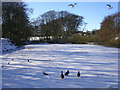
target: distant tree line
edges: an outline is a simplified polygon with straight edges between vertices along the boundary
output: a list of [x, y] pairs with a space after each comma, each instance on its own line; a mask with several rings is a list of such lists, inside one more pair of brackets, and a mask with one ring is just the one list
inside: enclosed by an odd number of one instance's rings
[[82, 25], [83, 21], [83, 17], [78, 15], [73, 14], [66, 11], [59, 11], [61, 12], [53, 11], [49, 11], [47, 12], [46, 12], [38, 17], [34, 22], [32, 22], [34, 29], [34, 33], [39, 36], [39, 35], [45, 37], [46, 37], [47, 40], [51, 41], [50, 38], [50, 37], [54, 38], [52, 40], [55, 42], [59, 42], [57, 41], [61, 40], [63, 41], [74, 34], [78, 32], [78, 27], [80, 27]]

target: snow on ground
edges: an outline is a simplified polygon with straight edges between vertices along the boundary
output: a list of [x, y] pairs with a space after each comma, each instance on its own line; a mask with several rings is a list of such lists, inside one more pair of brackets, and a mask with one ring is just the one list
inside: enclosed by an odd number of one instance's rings
[[[2, 87], [5, 88], [110, 88], [108, 87], [114, 88], [118, 88], [118, 49], [116, 48], [112, 48], [95, 45], [75, 44], [29, 44], [31, 45], [26, 45], [24, 49], [14, 51], [14, 52], [2, 54], [2, 62], [3, 66], [2, 71]], [[60, 74], [62, 70], [65, 74], [65, 72], [70, 69], [70, 74], [63, 79], [61, 79]], [[77, 78], [77, 71], [81, 71], [81, 76]], [[43, 71], [49, 74], [51, 75], [43, 75]], [[28, 59], [30, 60], [28, 63]]]
[[1, 38], [0, 41], [0, 47], [1, 45], [0, 50], [4, 51], [3, 52], [11, 50], [15, 50], [17, 47], [13, 44], [11, 43], [9, 39]]

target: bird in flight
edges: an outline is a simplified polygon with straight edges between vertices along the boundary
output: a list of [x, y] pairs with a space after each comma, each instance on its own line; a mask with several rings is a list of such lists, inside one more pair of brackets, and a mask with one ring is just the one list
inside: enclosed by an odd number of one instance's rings
[[113, 8], [110, 4], [106, 4], [109, 10]]
[[68, 6], [73, 8], [73, 6], [74, 8], [77, 3], [73, 3], [75, 4], [69, 4]]

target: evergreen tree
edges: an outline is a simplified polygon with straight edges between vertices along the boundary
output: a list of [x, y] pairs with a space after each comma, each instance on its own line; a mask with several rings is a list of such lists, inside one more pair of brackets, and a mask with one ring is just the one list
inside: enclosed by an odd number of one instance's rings
[[28, 39], [31, 35], [31, 25], [29, 23], [29, 19], [27, 13], [30, 10], [26, 7], [28, 6], [23, 2], [3, 2], [2, 5], [2, 13], [3, 11], [2, 18], [3, 19], [2, 26], [3, 33], [2, 37], [4, 38], [8, 38], [14, 43], [17, 45], [20, 45], [27, 41]]

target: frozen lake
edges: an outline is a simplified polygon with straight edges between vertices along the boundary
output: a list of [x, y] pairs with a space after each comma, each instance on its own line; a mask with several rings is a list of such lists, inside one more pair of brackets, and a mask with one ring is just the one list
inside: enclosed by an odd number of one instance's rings
[[[116, 48], [105, 47], [96, 45], [75, 44], [29, 44], [31, 45], [26, 45], [24, 49], [14, 51], [10, 53], [3, 54], [2, 59], [3, 57], [2, 65], [3, 63], [2, 73], [2, 77], [3, 81], [2, 84], [3, 88], [118, 88], [118, 49]], [[70, 74], [63, 79], [62, 80], [60, 75], [62, 70], [64, 73], [68, 70], [70, 70]], [[77, 77], [77, 72], [80, 71], [81, 75], [80, 77]], [[43, 71], [49, 74], [51, 75], [43, 75]], [[28, 61], [29, 58], [29, 63]]]

